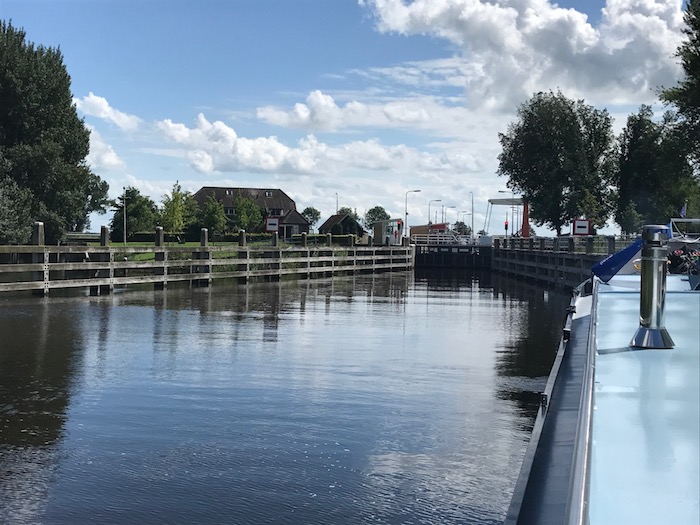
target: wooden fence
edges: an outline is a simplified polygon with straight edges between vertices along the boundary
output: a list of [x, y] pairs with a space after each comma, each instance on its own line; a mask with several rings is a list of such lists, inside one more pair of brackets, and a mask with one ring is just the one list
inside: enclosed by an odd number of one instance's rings
[[29, 290], [46, 296], [51, 289], [88, 288], [92, 294], [109, 293], [117, 286], [150, 283], [161, 289], [171, 282], [185, 281], [197, 285], [208, 285], [215, 279], [264, 279], [275, 280], [285, 276], [309, 278], [351, 273], [405, 270], [413, 268], [414, 254], [412, 246], [356, 246], [353, 240], [343, 239], [345, 246], [335, 246], [329, 234], [326, 245], [308, 246], [303, 238], [300, 246], [280, 246], [275, 234], [269, 246], [248, 246], [245, 232], [241, 232], [238, 245], [209, 246], [206, 230], [202, 231], [200, 246], [164, 246], [162, 228], [156, 230], [155, 246], [136, 247], [109, 245], [107, 232], [103, 228], [101, 246], [49, 246], [43, 244], [43, 225], [36, 227], [32, 246], [0, 246], [0, 292], [24, 291]]

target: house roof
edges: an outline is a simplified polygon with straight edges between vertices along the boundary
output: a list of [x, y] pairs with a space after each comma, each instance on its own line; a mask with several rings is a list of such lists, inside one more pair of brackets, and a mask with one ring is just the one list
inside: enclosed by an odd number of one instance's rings
[[295, 210], [291, 210], [279, 221], [283, 224], [293, 224], [306, 225], [310, 225], [310, 222], [303, 216]]
[[336, 225], [340, 225], [345, 222], [351, 221], [358, 227], [364, 231], [364, 230], [358, 221], [357, 221], [348, 214], [342, 213], [344, 214], [335, 214], [330, 217], [319, 227], [318, 231], [322, 233], [330, 230]]
[[236, 198], [240, 196], [247, 197], [253, 200], [258, 206], [264, 210], [268, 210], [277, 209], [282, 210], [284, 214], [291, 210], [296, 210], [296, 203], [285, 192], [280, 189], [272, 188], [244, 188], [222, 187], [201, 187], [193, 196], [200, 206], [204, 204], [209, 196], [212, 195], [226, 207], [232, 207]]

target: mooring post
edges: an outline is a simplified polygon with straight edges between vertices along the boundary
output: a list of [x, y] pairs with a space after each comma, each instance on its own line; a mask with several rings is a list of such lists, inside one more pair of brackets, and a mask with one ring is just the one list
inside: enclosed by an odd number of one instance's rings
[[195, 267], [195, 273], [200, 274], [205, 274], [204, 278], [196, 279], [194, 282], [199, 286], [208, 286], [211, 282], [211, 253], [208, 249], [209, 244], [208, 233], [208, 228], [201, 228], [200, 233], [200, 250], [193, 253], [193, 258], [199, 262], [206, 260], [206, 265], [201, 265], [197, 264]]
[[[37, 295], [48, 295], [49, 291], [49, 283], [48, 254], [44, 248], [39, 252], [38, 248], [37, 251], [32, 253], [32, 264], [43, 264], [43, 271], [32, 271], [32, 281], [43, 281], [43, 289], [33, 291]], [[31, 241], [31, 244], [38, 247], [45, 247], [45, 230], [44, 223], [36, 221], [33, 225]]]
[[271, 240], [271, 244], [273, 247], [277, 247], [279, 244], [279, 233], [277, 232], [273, 232], [272, 235]]
[[327, 244], [329, 247], [332, 246], [332, 234], [330, 233], [328, 233], [326, 237]]
[[[249, 257], [249, 253], [247, 249], [239, 250], [238, 259], [245, 259], [245, 261], [237, 266], [237, 271], [244, 272], [243, 276], [239, 278], [239, 282], [245, 284], [248, 280], [250, 270], [248, 261]], [[246, 231], [240, 228], [239, 233], [239, 238], [238, 242], [239, 248], [246, 248]]]
[[610, 255], [614, 254], [616, 251], [616, 241], [614, 236], [608, 236], [607, 239], [607, 254]]
[[[107, 270], [103, 269], [97, 269], [94, 274], [95, 278], [109, 278], [109, 284], [96, 286], [90, 288], [90, 295], [110, 294], [113, 290], [113, 254], [106, 250], [99, 253], [93, 253], [91, 257], [91, 262], [108, 263], [109, 267]], [[100, 246], [104, 248], [109, 248], [109, 238], [110, 232], [108, 226], [101, 226], [100, 233]], [[89, 273], [93, 276], [92, 272]]]
[[302, 232], [301, 237], [301, 246], [305, 248], [308, 246], [308, 235], [306, 232]]
[[586, 239], [586, 254], [592, 254], [594, 250], [594, 237], [592, 236], [587, 236]]
[[650, 349], [669, 349], [674, 347], [674, 343], [664, 325], [664, 315], [666, 284], [666, 264], [668, 252], [667, 246], [669, 231], [666, 225], [646, 225], [643, 229], [642, 237], [643, 241], [642, 250], [640, 302], [640, 324], [630, 343], [631, 347]]
[[163, 227], [159, 226], [155, 228], [155, 248], [161, 248], [161, 250], [155, 250], [155, 262], [163, 262], [163, 266], [154, 268], [154, 275], [163, 276], [163, 280], [158, 282], [154, 283], [154, 289], [159, 290], [163, 290], [167, 285], [167, 268], [165, 264], [167, 257], [164, 246], [164, 232]]

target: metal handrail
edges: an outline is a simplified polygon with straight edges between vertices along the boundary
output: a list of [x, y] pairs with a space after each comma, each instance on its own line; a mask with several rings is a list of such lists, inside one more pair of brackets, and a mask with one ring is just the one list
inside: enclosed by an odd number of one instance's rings
[[594, 392], [597, 313], [597, 299], [599, 282], [598, 278], [593, 278], [593, 284], [589, 330], [584, 373], [579, 411], [579, 418], [576, 432], [572, 470], [569, 485], [569, 495], [566, 515], [567, 519], [567, 525], [583, 525], [588, 524], [588, 507], [590, 484], [590, 461]]

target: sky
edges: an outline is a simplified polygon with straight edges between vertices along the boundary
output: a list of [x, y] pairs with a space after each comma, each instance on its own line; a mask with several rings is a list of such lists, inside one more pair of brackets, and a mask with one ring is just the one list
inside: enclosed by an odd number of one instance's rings
[[[26, 30], [28, 41], [61, 49], [72, 83], [74, 101], [91, 132], [90, 167], [109, 184], [112, 199], [130, 185], [160, 204], [177, 180], [184, 190], [194, 193], [203, 186], [280, 188], [295, 200], [299, 212], [309, 205], [321, 211], [321, 222], [345, 205], [361, 215], [379, 204], [395, 219], [408, 212], [408, 225], [424, 224], [429, 220], [465, 221], [483, 229], [488, 198], [508, 197], [507, 179], [496, 174], [500, 149], [498, 138], [516, 118], [516, 109], [538, 91], [559, 90], [569, 98], [580, 99], [613, 115], [616, 133], [624, 127], [626, 118], [643, 104], [652, 104], [660, 117], [657, 89], [675, 84], [683, 73], [674, 55], [683, 35], [682, 0], [568, 0], [557, 3], [541, 0], [109, 0], [0, 0], [0, 18]], [[495, 208], [489, 230], [500, 230], [508, 208]], [[110, 213], [91, 216], [93, 232], [112, 218]]]

